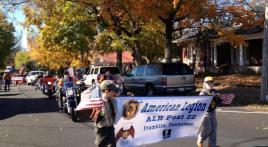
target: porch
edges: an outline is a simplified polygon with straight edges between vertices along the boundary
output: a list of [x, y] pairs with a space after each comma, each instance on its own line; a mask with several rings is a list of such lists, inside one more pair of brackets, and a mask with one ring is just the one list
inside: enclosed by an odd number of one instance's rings
[[245, 39], [245, 44], [242, 44], [236, 47], [232, 46], [230, 42], [226, 42], [219, 39], [215, 39], [207, 43], [206, 47], [202, 48], [198, 48], [192, 43], [187, 45], [183, 50], [183, 62], [189, 65], [194, 65], [196, 73], [209, 71], [212, 72], [240, 73], [260, 73], [261, 71], [262, 54], [263, 42], [263, 33], [249, 34], [245, 36], [246, 40]]

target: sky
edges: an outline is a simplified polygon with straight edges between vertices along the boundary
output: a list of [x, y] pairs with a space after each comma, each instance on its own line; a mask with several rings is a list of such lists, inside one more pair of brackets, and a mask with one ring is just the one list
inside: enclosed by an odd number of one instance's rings
[[11, 21], [15, 27], [16, 30], [16, 34], [15, 32], [16, 37], [22, 37], [21, 40], [21, 46], [23, 50], [27, 50], [28, 49], [27, 44], [27, 30], [23, 28], [22, 23], [23, 23], [25, 19], [25, 15], [24, 15], [22, 10], [21, 8], [17, 8], [14, 12], [10, 12], [8, 15], [10, 23]]

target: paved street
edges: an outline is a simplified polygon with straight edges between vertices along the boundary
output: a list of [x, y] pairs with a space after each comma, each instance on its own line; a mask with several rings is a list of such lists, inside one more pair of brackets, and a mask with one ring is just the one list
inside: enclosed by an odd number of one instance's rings
[[[94, 143], [93, 124], [84, 117], [80, 122], [76, 123], [72, 122], [66, 115], [57, 112], [56, 102], [47, 98], [38, 91], [34, 91], [34, 87], [26, 86], [20, 86], [12, 88], [11, 92], [0, 92], [0, 147], [94, 147]], [[221, 107], [218, 111], [218, 144], [222, 147], [268, 147], [268, 113], [245, 112], [241, 108], [235, 107]], [[148, 145], [145, 147], [162, 147], [166, 146], [173, 147], [194, 147], [196, 138], [187, 138], [179, 140]]]

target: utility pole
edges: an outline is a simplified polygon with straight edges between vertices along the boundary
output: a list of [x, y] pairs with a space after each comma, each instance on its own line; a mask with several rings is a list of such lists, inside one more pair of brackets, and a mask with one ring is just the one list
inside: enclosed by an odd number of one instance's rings
[[264, 32], [263, 46], [262, 57], [262, 71], [261, 88], [261, 100], [264, 101], [268, 101], [268, 3], [266, 0], [265, 5], [265, 15]]

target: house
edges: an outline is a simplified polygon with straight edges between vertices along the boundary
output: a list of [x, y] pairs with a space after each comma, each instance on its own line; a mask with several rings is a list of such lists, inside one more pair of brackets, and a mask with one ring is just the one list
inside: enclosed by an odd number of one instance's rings
[[[91, 59], [91, 65], [98, 66], [116, 66], [117, 64], [117, 56], [116, 52], [112, 52], [110, 53], [102, 54], [98, 54], [94, 53], [93, 57]], [[128, 51], [123, 51], [122, 54], [122, 67], [121, 71], [124, 72], [126, 66], [131, 64], [132, 65], [134, 64], [133, 60], [132, 53]]]
[[243, 72], [241, 73], [251, 72], [260, 73], [261, 71], [262, 52], [263, 46], [263, 42], [264, 34], [263, 29], [259, 28], [253, 28], [255, 29], [244, 30], [235, 32], [241, 35], [245, 39], [245, 43], [238, 46], [232, 46], [230, 42], [221, 38], [215, 37], [210, 37], [209, 41], [207, 41], [205, 47], [201, 48], [196, 46], [196, 40], [195, 36], [189, 36], [183, 39], [173, 41], [173, 43], [181, 43], [182, 41], [186, 42], [183, 48], [182, 52], [182, 61], [189, 65], [195, 65], [195, 69], [199, 72], [210, 71], [214, 71], [216, 72], [221, 69], [230, 72]]

